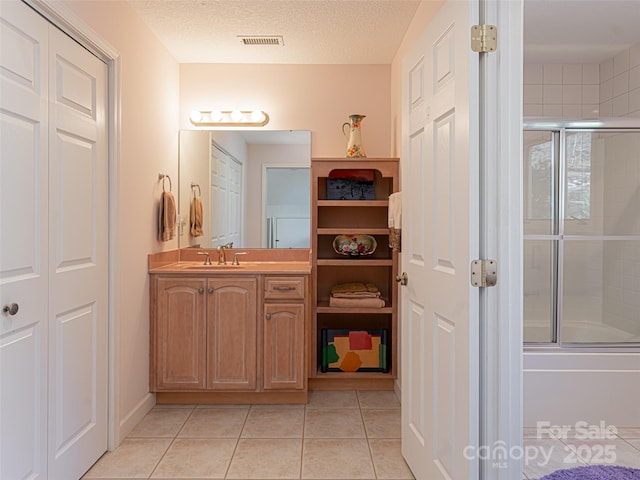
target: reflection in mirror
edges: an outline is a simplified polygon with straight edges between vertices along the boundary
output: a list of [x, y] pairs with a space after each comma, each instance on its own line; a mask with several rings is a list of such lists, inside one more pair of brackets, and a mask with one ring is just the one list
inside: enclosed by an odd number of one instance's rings
[[198, 246], [204, 248], [212, 248], [232, 242], [235, 248], [310, 248], [310, 196], [309, 171], [311, 151], [309, 131], [275, 131], [181, 130], [179, 140], [179, 248]]

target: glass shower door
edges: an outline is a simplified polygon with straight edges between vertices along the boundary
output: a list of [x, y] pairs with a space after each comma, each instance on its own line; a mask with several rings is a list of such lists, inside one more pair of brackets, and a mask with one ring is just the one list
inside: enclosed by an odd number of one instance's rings
[[557, 165], [558, 137], [557, 133], [546, 131], [524, 131], [523, 135], [524, 155], [524, 227], [524, 257], [524, 342], [551, 343], [556, 341], [556, 304], [554, 295], [557, 275], [556, 268], [557, 261], [558, 237], [556, 217], [558, 212], [557, 191], [558, 163]]
[[525, 130], [523, 135], [524, 187], [524, 343], [572, 345], [606, 345], [640, 343], [640, 130], [585, 130], [560, 128], [550, 130]]
[[566, 130], [564, 146], [564, 211], [562, 230], [563, 238], [561, 247], [562, 267], [561, 327], [560, 338], [563, 343], [605, 343], [638, 342], [640, 338], [640, 132], [628, 131], [592, 131]]

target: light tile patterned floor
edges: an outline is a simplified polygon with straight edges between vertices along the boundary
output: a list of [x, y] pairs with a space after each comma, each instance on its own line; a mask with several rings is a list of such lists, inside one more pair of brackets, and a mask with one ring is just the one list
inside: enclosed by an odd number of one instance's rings
[[523, 480], [537, 480], [542, 477], [557, 470], [596, 464], [611, 464], [640, 469], [640, 428], [618, 428], [616, 438], [606, 438], [594, 440], [577, 439], [569, 432], [565, 438], [553, 438], [550, 432], [541, 432], [539, 439], [535, 428], [524, 428], [524, 441], [525, 451], [530, 448], [531, 456], [538, 455], [524, 464]]
[[149, 412], [117, 449], [104, 455], [82, 479], [91, 479], [193, 479], [323, 479], [407, 480], [414, 478], [400, 453], [400, 403], [393, 391], [312, 391], [307, 405], [198, 406], [157, 406]]

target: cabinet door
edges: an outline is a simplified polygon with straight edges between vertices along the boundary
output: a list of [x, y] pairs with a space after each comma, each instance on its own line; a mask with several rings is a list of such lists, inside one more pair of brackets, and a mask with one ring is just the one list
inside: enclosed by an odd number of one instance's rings
[[257, 386], [256, 374], [257, 320], [257, 280], [254, 276], [236, 279], [224, 278], [208, 279], [208, 322], [207, 331], [208, 341], [207, 364], [207, 388], [218, 390], [255, 390]]
[[265, 304], [264, 311], [264, 389], [304, 389], [304, 315], [305, 309], [303, 303], [292, 303], [290, 304]]
[[156, 383], [158, 390], [190, 389], [203, 389], [205, 385], [206, 341], [206, 298], [204, 294], [206, 283], [205, 279], [173, 278], [159, 278], [157, 283], [156, 338]]

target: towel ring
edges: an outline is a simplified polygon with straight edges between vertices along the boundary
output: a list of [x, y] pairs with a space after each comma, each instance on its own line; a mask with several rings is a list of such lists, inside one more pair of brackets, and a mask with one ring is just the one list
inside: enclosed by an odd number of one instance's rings
[[194, 199], [196, 196], [196, 188], [197, 190], [197, 196], [200, 197], [201, 197], [201, 190], [199, 184], [192, 182], [191, 185], [191, 190], [192, 188]]
[[172, 184], [170, 176], [166, 174], [160, 173], [159, 174], [159, 180], [162, 180], [162, 184], [163, 192], [166, 191], [165, 188], [165, 178], [168, 178], [169, 180], [169, 190], [171, 193], [172, 189]]

